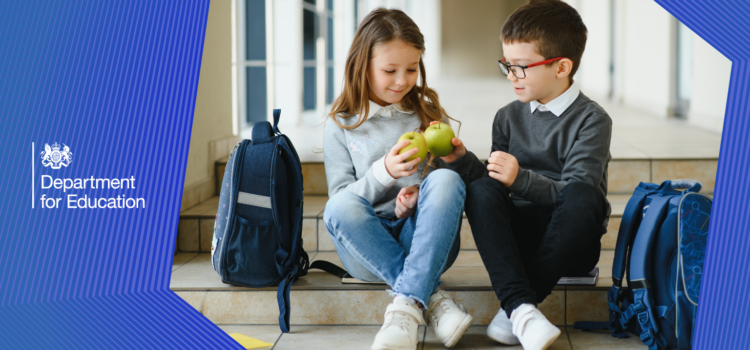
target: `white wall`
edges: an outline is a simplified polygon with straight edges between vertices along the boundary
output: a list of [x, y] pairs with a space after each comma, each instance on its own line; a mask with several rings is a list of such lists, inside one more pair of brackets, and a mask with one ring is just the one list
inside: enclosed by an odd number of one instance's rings
[[610, 65], [611, 61], [611, 36], [610, 1], [596, 0], [579, 0], [576, 7], [588, 30], [586, 47], [577, 72], [574, 78], [584, 93], [595, 100], [601, 100], [609, 98], [611, 87]]
[[662, 117], [666, 117], [671, 102], [671, 68], [672, 16], [652, 0], [625, 0], [622, 16], [624, 28], [622, 58], [617, 67], [622, 73], [622, 81], [619, 82], [622, 94], [621, 99], [625, 106], [644, 111]]
[[[614, 78], [610, 74], [611, 17], [610, 10], [611, 2], [607, 0], [565, 0], [579, 12], [588, 30], [588, 40], [581, 66], [575, 77], [583, 92], [595, 99], [605, 100], [611, 92], [613, 102], [663, 118], [667, 117], [676, 87], [674, 83], [675, 48], [674, 17], [652, 0], [614, 0], [614, 7], [614, 71]], [[692, 84], [691, 99], [687, 121], [697, 126], [720, 133], [722, 130], [731, 70], [731, 62], [693, 32], [692, 37]]]
[[689, 122], [703, 128], [718, 132], [722, 131], [727, 99], [732, 64], [730, 60], [725, 57], [701, 38], [694, 34], [693, 43], [693, 68], [692, 95], [688, 118]]

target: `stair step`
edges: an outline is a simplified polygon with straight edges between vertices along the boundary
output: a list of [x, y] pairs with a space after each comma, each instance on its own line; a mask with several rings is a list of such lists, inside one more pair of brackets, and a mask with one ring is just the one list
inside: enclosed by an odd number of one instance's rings
[[[632, 194], [633, 189], [641, 182], [660, 183], [669, 179], [695, 179], [701, 181], [703, 185], [702, 193], [713, 193], [718, 162], [718, 158], [674, 159], [640, 159], [636, 158], [613, 158], [609, 164], [608, 173], [608, 190], [610, 194]], [[305, 195], [328, 195], [324, 164], [320, 162], [304, 162], [302, 168]], [[222, 179], [228, 158], [225, 158], [216, 162], [216, 173], [217, 179]]]
[[[197, 206], [186, 210], [181, 213], [178, 228], [178, 234], [177, 247], [179, 252], [210, 252], [216, 214], [218, 209], [218, 195]], [[309, 251], [335, 251], [336, 249], [323, 222], [323, 213], [328, 197], [319, 195], [306, 195], [304, 199], [303, 214], [303, 232], [304, 250]], [[608, 199], [613, 207], [607, 234], [602, 239], [602, 249], [614, 249], [621, 217], [630, 195], [609, 195]], [[476, 248], [468, 221], [464, 215], [460, 234], [461, 238], [461, 250], [475, 250]]]
[[[210, 254], [202, 253], [181, 253], [176, 255], [170, 284], [171, 290], [216, 324], [278, 324], [278, 308], [276, 287], [254, 289], [222, 283], [220, 276], [212, 268]], [[361, 284], [342, 284], [339, 278], [317, 270], [313, 270], [292, 285], [291, 300], [291, 323], [299, 325], [373, 325], [382, 324], [384, 311], [391, 299], [385, 291], [388, 287], [383, 285]], [[558, 286], [539, 307], [555, 325], [571, 325], [578, 321], [604, 321], [608, 320], [607, 291], [611, 284], [611, 268], [614, 251], [603, 249], [599, 263], [600, 275], [597, 285], [591, 287], [569, 286]], [[488, 325], [500, 307], [499, 302], [491, 288], [489, 277], [476, 251], [462, 251], [453, 266], [443, 274], [441, 288], [447, 291], [472, 313], [475, 325]], [[335, 252], [310, 252], [312, 260], [325, 260], [343, 266]]]

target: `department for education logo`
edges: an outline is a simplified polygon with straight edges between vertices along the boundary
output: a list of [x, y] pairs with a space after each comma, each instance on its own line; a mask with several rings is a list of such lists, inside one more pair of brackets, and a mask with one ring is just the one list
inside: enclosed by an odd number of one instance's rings
[[54, 169], [59, 169], [63, 166], [67, 167], [72, 161], [72, 153], [67, 145], [63, 144], [62, 150], [60, 149], [60, 145], [56, 142], [51, 146], [45, 143], [44, 151], [41, 152], [42, 164], [46, 167], [50, 167]]

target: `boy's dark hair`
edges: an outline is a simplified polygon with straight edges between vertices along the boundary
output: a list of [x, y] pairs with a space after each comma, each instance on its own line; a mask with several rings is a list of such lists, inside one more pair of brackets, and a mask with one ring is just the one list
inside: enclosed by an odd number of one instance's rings
[[501, 41], [505, 43], [525, 42], [529, 43], [534, 42], [540, 55], [547, 59], [562, 57], [568, 58], [574, 62], [569, 78], [570, 83], [574, 82], [573, 77], [580, 65], [587, 39], [587, 29], [577, 11], [565, 2], [558, 0], [531, 0], [511, 14], [502, 27], [501, 36]]

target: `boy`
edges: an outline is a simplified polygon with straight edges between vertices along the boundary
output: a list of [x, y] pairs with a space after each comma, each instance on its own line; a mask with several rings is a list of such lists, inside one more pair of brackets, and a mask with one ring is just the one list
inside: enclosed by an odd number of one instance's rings
[[503, 25], [501, 37], [505, 59], [498, 62], [502, 71], [512, 83], [518, 98], [498, 111], [493, 124], [492, 153], [483, 165], [473, 153], [467, 151], [459, 139], [453, 139], [454, 152], [443, 158], [461, 176], [467, 186], [466, 212], [481, 257], [489, 273], [492, 285], [502, 307], [487, 330], [488, 336], [504, 344], [522, 344], [525, 349], [546, 349], [560, 335], [560, 330], [549, 322], [536, 307], [550, 294], [560, 277], [570, 274], [585, 274], [597, 265], [601, 248], [600, 239], [606, 229], [610, 208], [607, 198], [607, 168], [610, 160], [611, 120], [602, 108], [579, 91], [572, 78], [580, 64], [586, 41], [587, 30], [576, 10], [560, 0], [533, 0], [515, 11]]

